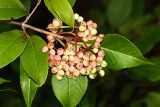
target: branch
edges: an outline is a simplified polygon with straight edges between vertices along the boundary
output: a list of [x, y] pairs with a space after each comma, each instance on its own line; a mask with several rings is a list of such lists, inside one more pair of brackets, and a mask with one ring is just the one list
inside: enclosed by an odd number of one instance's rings
[[42, 29], [36, 27], [26, 24], [23, 23], [23, 24], [20, 22], [8, 21], [4, 21], [0, 20], [0, 23], [6, 23], [20, 26], [26, 28], [28, 28], [41, 33], [49, 35], [48, 34], [54, 35], [53, 36], [53, 37], [63, 40], [67, 39], [68, 38], [61, 35], [56, 36], [58, 35], [48, 31], [46, 31]]

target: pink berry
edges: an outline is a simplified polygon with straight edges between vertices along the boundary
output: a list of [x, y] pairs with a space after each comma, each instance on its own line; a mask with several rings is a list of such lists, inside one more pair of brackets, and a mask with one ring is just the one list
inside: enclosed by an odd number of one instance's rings
[[60, 61], [55, 61], [54, 64], [55, 66], [59, 66], [60, 65]]
[[50, 67], [53, 67], [54, 66], [54, 62], [52, 61], [50, 61], [49, 64]]
[[64, 51], [62, 48], [59, 48], [57, 51], [58, 56], [59, 55], [62, 55]]
[[60, 76], [57, 74], [56, 76], [57, 80], [62, 80], [62, 76]]
[[79, 27], [79, 31], [83, 31], [82, 32], [86, 30], [86, 26], [82, 25], [80, 26]]
[[97, 66], [97, 62], [96, 61], [92, 61], [91, 64], [94, 68], [95, 67]]
[[90, 61], [92, 61], [96, 60], [96, 56], [94, 54], [90, 56]]
[[43, 46], [41, 50], [43, 53], [47, 52], [48, 51], [48, 47], [47, 46]]
[[73, 56], [75, 55], [75, 51], [74, 50], [70, 50], [70, 55], [74, 55]]
[[96, 53], [98, 52], [98, 48], [93, 48], [93, 52]]
[[49, 40], [47, 41], [52, 41], [54, 38], [52, 34], [49, 34], [45, 37]]
[[83, 63], [84, 66], [89, 66], [89, 62], [84, 60]]
[[58, 75], [63, 77], [64, 75], [64, 71], [62, 70], [58, 70], [57, 75], [58, 73]]
[[89, 56], [88, 55], [84, 55], [83, 58], [85, 61], [89, 61]]
[[51, 49], [54, 47], [54, 44], [51, 42], [48, 43], [48, 48]]
[[98, 62], [96, 63], [100, 63], [104, 60], [103, 59], [102, 57], [97, 57], [96, 61]]
[[60, 19], [56, 18], [54, 18], [52, 24], [53, 22], [53, 26], [57, 27], [61, 26], [61, 22]]
[[69, 70], [69, 66], [66, 64], [64, 64], [62, 69], [65, 71], [68, 71]]
[[63, 54], [65, 55], [69, 55], [70, 53], [70, 51], [68, 50], [64, 50]]
[[54, 60], [54, 55], [49, 55], [49, 60], [52, 61]]
[[61, 63], [61, 65], [67, 64], [65, 63], [67, 62], [63, 60], [59, 63]]
[[93, 36], [92, 35], [91, 40], [95, 40], [97, 37], [98, 36]]
[[88, 22], [87, 20], [87, 25], [89, 25], [93, 23], [92, 19], [91, 21], [90, 19]]
[[84, 32], [79, 32], [76, 34], [80, 37], [83, 37], [84, 36]]
[[88, 25], [88, 29], [92, 30], [93, 28], [94, 30], [94, 24], [92, 23]]
[[82, 63], [78, 63], [76, 67], [77, 67], [77, 69], [81, 70], [83, 68], [83, 64]]
[[91, 35], [87, 35], [86, 38], [87, 40], [91, 40], [92, 36]]
[[54, 26], [52, 25], [54, 24], [50, 23], [47, 28], [49, 28], [49, 31], [52, 31], [52, 28], [50, 28]]
[[96, 35], [97, 34], [97, 30], [96, 29], [92, 29], [91, 32], [92, 35]]
[[74, 61], [68, 61], [68, 65], [71, 66], [75, 65], [74, 64]]
[[80, 70], [81, 75], [82, 74], [83, 75], [87, 75], [87, 69], [83, 68]]
[[88, 29], [84, 31], [85, 36], [86, 35], [90, 35], [91, 33], [92, 32]]
[[67, 61], [68, 61], [68, 56], [66, 55], [62, 57], [62, 60]]
[[95, 48], [99, 48], [100, 46], [100, 42], [95, 42], [94, 44]]
[[82, 25], [86, 26], [88, 24], [84, 21], [82, 21], [81, 24]]
[[50, 49], [49, 54], [51, 55], [55, 55], [55, 50], [54, 49]]
[[74, 61], [74, 56], [73, 55], [69, 55], [69, 59], [70, 61]]
[[51, 71], [53, 74], [57, 73], [57, 68], [56, 67], [52, 67], [51, 70]]
[[73, 76], [77, 78], [78, 76], [79, 78], [80, 71], [79, 70], [75, 70], [75, 73], [74, 71]]
[[72, 77], [72, 73], [71, 73], [68, 71], [66, 71], [66, 76], [67, 78], [71, 78]]
[[71, 66], [70, 68], [69, 66], [69, 72], [73, 74], [75, 70], [75, 67]]
[[98, 56], [103, 57], [105, 56], [105, 52], [102, 50], [98, 52]]
[[75, 56], [74, 63], [80, 63], [81, 61], [81, 59], [77, 56]]
[[82, 51], [81, 51], [77, 53], [78, 57], [81, 58], [82, 58], [84, 54], [83, 53]]
[[95, 23], [93, 23], [95, 30], [97, 28], [97, 24]]
[[61, 59], [60, 55], [55, 55], [54, 59], [55, 57], [55, 60], [60, 61]]
[[87, 70], [92, 70], [93, 68], [92, 64], [91, 66], [90, 64], [87, 68]]
[[99, 37], [104, 37], [104, 34], [99, 34]]
[[96, 42], [102, 42], [102, 37], [97, 37]]

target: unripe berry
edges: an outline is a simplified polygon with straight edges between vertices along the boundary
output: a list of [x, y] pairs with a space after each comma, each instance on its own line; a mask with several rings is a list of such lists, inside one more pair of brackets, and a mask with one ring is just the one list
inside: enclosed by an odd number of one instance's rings
[[83, 37], [84, 36], [84, 32], [80, 32], [82, 31], [78, 32], [77, 34], [79, 37]]
[[79, 63], [76, 65], [77, 69], [81, 70], [83, 68], [83, 64], [81, 63]]
[[104, 60], [103, 59], [102, 57], [97, 57], [96, 61], [98, 62], [96, 63], [100, 63]]
[[97, 28], [97, 24], [95, 23], [93, 23], [95, 30]]
[[96, 75], [97, 74], [89, 74], [89, 78], [91, 79], [95, 79]]
[[98, 56], [103, 57], [105, 56], [105, 52], [102, 50], [98, 52]]
[[60, 60], [59, 62], [58, 60], [54, 62], [55, 67], [56, 66], [59, 66], [60, 64]]
[[63, 70], [66, 71], [70, 70], [69, 69], [69, 66], [66, 64], [63, 65]]
[[48, 47], [47, 46], [43, 46], [41, 50], [43, 53], [47, 52], [48, 51]]
[[82, 51], [81, 51], [77, 53], [78, 57], [81, 58], [82, 58], [84, 54], [83, 53]]
[[58, 75], [63, 77], [64, 75], [64, 71], [62, 70], [58, 70], [57, 75], [58, 73]]
[[83, 39], [85, 42], [88, 41], [88, 40], [85, 36]]
[[102, 78], [105, 74], [104, 70], [100, 70], [99, 73]]
[[72, 73], [75, 71], [75, 67], [71, 66], [70, 68], [69, 66], [69, 72]]
[[77, 56], [75, 56], [74, 63], [80, 63], [81, 61], [81, 59]]
[[74, 50], [70, 50], [70, 55], [74, 56], [75, 55], [75, 51]]
[[60, 61], [61, 59], [60, 55], [55, 55], [54, 57], [56, 61]]
[[94, 44], [95, 48], [99, 48], [100, 47], [100, 43], [99, 42], [95, 42]]
[[54, 55], [49, 55], [49, 58], [47, 58], [51, 61], [55, 60], [54, 59]]
[[75, 13], [75, 20], [78, 20], [79, 16], [79, 14]]
[[54, 18], [52, 24], [53, 22], [53, 26], [57, 27], [61, 26], [62, 22], [61, 23], [60, 19], [56, 18]]
[[52, 34], [48, 34], [46, 37], [48, 41], [52, 41], [54, 38]]
[[90, 56], [90, 61], [95, 61], [96, 60], [96, 56], [94, 54]]
[[80, 71], [79, 70], [75, 70], [75, 73], [74, 71], [73, 75], [75, 78], [79, 77]]
[[54, 44], [51, 42], [48, 43], [48, 48], [51, 49], [54, 47]]
[[67, 64], [65, 63], [67, 62], [63, 60], [59, 63], [61, 63], [61, 65]]
[[96, 35], [97, 34], [97, 30], [96, 29], [92, 29], [91, 32], [92, 35]]
[[89, 61], [89, 56], [88, 55], [84, 55], [83, 58], [85, 61]]
[[52, 67], [51, 70], [51, 71], [53, 74], [57, 73], [57, 68], [56, 67]]
[[64, 50], [63, 54], [65, 55], [69, 55], [70, 53], [70, 51], [68, 50]]
[[69, 56], [69, 61], [74, 61], [74, 56], [70, 55]]
[[62, 55], [64, 52], [65, 51], [61, 48], [60, 47], [57, 51], [58, 56], [59, 55]]
[[88, 29], [86, 30], [85, 30], [84, 34], [86, 35], [90, 35], [91, 33], [92, 32]]
[[79, 16], [78, 21], [78, 22], [82, 22], [84, 20], [82, 16]]
[[96, 53], [98, 52], [98, 48], [93, 48], [93, 52]]
[[58, 75], [58, 73], [56, 76], [57, 80], [62, 80], [63, 77]]
[[106, 67], [107, 66], [107, 62], [106, 61], [102, 61], [101, 65], [102, 67]]
[[102, 70], [102, 67], [101, 66], [97, 66], [97, 70]]
[[96, 68], [93, 68], [91, 72], [93, 74], [95, 74], [97, 70]]
[[75, 65], [74, 64], [74, 61], [68, 61], [68, 65], [71, 66]]
[[84, 66], [89, 66], [89, 62], [84, 60], [83, 63]]
[[97, 37], [96, 40], [96, 42], [102, 42], [102, 37]]
[[97, 66], [97, 62], [96, 61], [92, 61], [91, 64], [94, 68], [95, 67]]
[[93, 23], [92, 19], [91, 21], [90, 19], [88, 22], [87, 20], [87, 25], [89, 25]]
[[92, 36], [91, 35], [87, 35], [86, 38], [87, 40], [91, 40]]
[[104, 34], [99, 34], [99, 37], [104, 37]]
[[68, 71], [66, 71], [66, 76], [67, 78], [71, 78], [72, 76], [72, 74]]
[[87, 73], [87, 69], [83, 68], [80, 70], [80, 72], [82, 75], [86, 75]]
[[62, 70], [62, 66], [63, 67], [61, 63], [58, 67], [57, 65], [57, 69], [59, 70]]
[[54, 49], [50, 49], [49, 54], [51, 55], [55, 55], [55, 50]]
[[62, 58], [62, 60], [67, 61], [68, 61], [68, 56], [66, 55], [65, 54]]
[[79, 27], [79, 31], [85, 31], [86, 30], [86, 26], [82, 25], [80, 26]]

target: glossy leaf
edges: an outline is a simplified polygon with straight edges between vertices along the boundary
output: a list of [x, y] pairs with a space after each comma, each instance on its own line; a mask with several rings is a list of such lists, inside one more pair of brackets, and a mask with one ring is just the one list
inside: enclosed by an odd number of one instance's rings
[[43, 53], [41, 52], [41, 48], [45, 45], [47, 45], [44, 40], [37, 36], [31, 36], [28, 40], [28, 44], [23, 53], [21, 56], [21, 62], [25, 71], [26, 71], [27, 75], [37, 82], [39, 86], [39, 87], [43, 85], [45, 83], [48, 73], [48, 53]]
[[58, 16], [63, 22], [72, 27], [74, 27], [74, 21], [75, 23], [74, 14], [71, 6], [67, 0], [51, 0], [51, 3], [54, 10]]
[[0, 68], [1, 68], [5, 66], [16, 59], [24, 50], [24, 48], [25, 48], [27, 44], [26, 39], [24, 32], [23, 32], [19, 30], [13, 30], [11, 31], [5, 32], [0, 34]]
[[20, 0], [24, 6], [27, 11], [29, 12], [31, 5], [31, 0]]
[[113, 0], [111, 1], [110, 2], [110, 3], [106, 12], [107, 12], [106, 14], [109, 22], [113, 27], [117, 27], [124, 23], [129, 17], [132, 11], [132, 0]]
[[7, 82], [11, 82], [11, 81], [1, 78], [0, 79], [0, 84]]
[[76, 1], [77, 0], [68, 0], [71, 6], [72, 7], [73, 7]]
[[137, 47], [124, 37], [121, 36], [117, 34], [112, 34], [114, 35], [108, 34], [104, 39], [103, 37], [103, 42], [101, 44], [101, 49], [104, 50], [106, 55], [105, 56], [105, 60], [107, 61], [108, 65], [109, 68], [115, 70], [119, 70], [124, 68], [133, 67], [141, 65], [150, 64], [150, 62], [146, 61], [142, 54], [141, 53], [138, 49]]
[[17, 19], [24, 16], [28, 14], [27, 10], [25, 8], [22, 3], [18, 0], [0, 0], [0, 20], [10, 20], [12, 18]]
[[76, 107], [76, 106], [80, 101], [84, 95], [87, 89], [88, 82], [87, 77], [88, 76], [80, 76], [78, 80], [73, 80], [73, 78], [69, 79], [65, 77], [67, 76], [64, 76], [62, 80], [60, 80], [60, 81], [56, 79], [56, 75], [53, 75], [52, 78], [52, 87], [55, 95], [64, 107]]
[[21, 63], [20, 65], [20, 82], [23, 95], [26, 103], [27, 107], [31, 107], [32, 103], [33, 100], [36, 94], [36, 92], [38, 88], [38, 86], [35, 81], [34, 81], [30, 78], [28, 76], [24, 70], [23, 66], [22, 65]]

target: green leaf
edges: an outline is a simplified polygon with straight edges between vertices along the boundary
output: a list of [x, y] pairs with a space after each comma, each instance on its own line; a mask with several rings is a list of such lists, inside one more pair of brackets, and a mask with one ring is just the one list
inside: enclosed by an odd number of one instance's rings
[[88, 81], [87, 76], [81, 76], [77, 77], [79, 78], [78, 80], [68, 79], [65, 75], [61, 81], [60, 79], [60, 81], [56, 79], [56, 75], [53, 75], [52, 78], [52, 87], [55, 95], [64, 107], [76, 107], [76, 106], [80, 101], [84, 95], [86, 91], [88, 83]]
[[139, 100], [134, 100], [136, 101], [131, 102], [128, 107], [144, 107], [142, 105], [144, 104]]
[[157, 81], [159, 81], [160, 79], [160, 74], [159, 70], [160, 66], [160, 57], [152, 57], [151, 60], [155, 65], [146, 65], [139, 67], [134, 68], [132, 71], [129, 72], [133, 72], [131, 74], [142, 79], [147, 79], [154, 82]]
[[16, 59], [24, 50], [24, 48], [25, 48], [27, 44], [24, 32], [23, 32], [19, 30], [14, 30], [6, 32], [0, 34], [0, 68], [4, 67], [5, 66]]
[[28, 40], [28, 44], [23, 53], [21, 56], [21, 62], [25, 71], [26, 71], [27, 75], [37, 82], [40, 88], [45, 82], [48, 74], [48, 55], [50, 54], [46, 53], [42, 53], [41, 50], [41, 48], [45, 45], [47, 45], [44, 40], [37, 36], [31, 36]]
[[7, 79], [0, 78], [0, 84], [7, 82], [12, 82], [9, 80], [5, 80]]
[[27, 11], [29, 12], [31, 5], [31, 0], [20, 0], [24, 6]]
[[44, 2], [49, 11], [53, 14], [54, 17], [59, 18], [55, 11], [54, 10], [51, 3], [51, 0], [44, 0]]
[[63, 22], [72, 27], [74, 27], [74, 21], [75, 23], [74, 14], [71, 6], [67, 0], [51, 0], [51, 2], [52, 6], [56, 13]]
[[107, 12], [106, 10], [107, 13], [106, 13], [108, 20], [111, 26], [112, 25], [114, 27], [118, 27], [126, 21], [129, 17], [132, 11], [132, 0], [112, 0], [109, 5], [108, 8]]
[[160, 105], [160, 100], [159, 102], [160, 97], [160, 93], [156, 92], [149, 92], [145, 100], [147, 107], [159, 107]]
[[20, 65], [20, 81], [21, 87], [23, 94], [27, 107], [31, 107], [32, 103], [33, 100], [36, 94], [36, 92], [38, 88], [38, 86], [35, 81], [34, 81], [30, 78], [28, 76], [24, 70], [24, 69], [21, 63]]
[[124, 37], [121, 36], [117, 34], [112, 34], [114, 35], [108, 34], [104, 39], [103, 37], [103, 42], [101, 44], [101, 49], [105, 51], [105, 55], [106, 54], [104, 59], [107, 61], [108, 65], [109, 68], [115, 70], [119, 70], [124, 68], [133, 67], [141, 65], [150, 64], [150, 62], [146, 61], [142, 54], [141, 53], [136, 46], [129, 41], [129, 40]]
[[71, 6], [72, 7], [73, 7], [76, 1], [77, 0], [68, 0]]
[[25, 8], [22, 3], [18, 0], [0, 0], [0, 20], [11, 20], [11, 18], [17, 19], [24, 16], [28, 14], [27, 10]]

